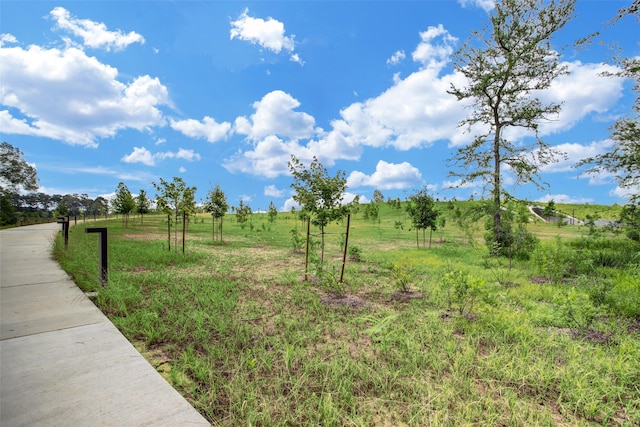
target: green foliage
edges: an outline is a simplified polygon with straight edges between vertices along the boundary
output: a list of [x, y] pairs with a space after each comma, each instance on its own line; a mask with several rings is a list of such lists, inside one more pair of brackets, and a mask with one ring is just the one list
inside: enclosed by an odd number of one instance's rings
[[377, 204], [375, 203], [370, 203], [365, 206], [364, 213], [364, 219], [369, 220], [377, 220], [379, 217], [379, 208]]
[[156, 197], [156, 201], [158, 209], [166, 214], [178, 216], [184, 213], [188, 215], [194, 212], [195, 206], [195, 195], [196, 187], [188, 187], [181, 177], [174, 177], [171, 183], [160, 177], [160, 183], [152, 183], [157, 192]]
[[413, 282], [415, 277], [415, 273], [411, 267], [406, 264], [393, 264], [390, 269], [390, 274], [392, 281], [397, 289], [404, 292], [409, 291], [410, 287]]
[[312, 214], [312, 223], [322, 228], [331, 222], [336, 221], [347, 214], [347, 208], [341, 204], [346, 190], [346, 180], [344, 171], [338, 171], [335, 177], [329, 176], [327, 169], [322, 166], [315, 156], [307, 169], [293, 154], [289, 163], [289, 168], [295, 181], [290, 186], [297, 192], [293, 197], [302, 207], [306, 211]]
[[304, 239], [301, 235], [298, 229], [298, 228], [295, 227], [290, 230], [291, 238], [291, 243], [293, 252], [298, 253], [298, 252], [302, 252], [303, 245], [305, 244], [305, 240]]
[[337, 267], [334, 264], [329, 267], [320, 264], [320, 273], [318, 277], [322, 286], [326, 289], [328, 293], [338, 298], [344, 297], [346, 293], [346, 287], [345, 283], [339, 280], [340, 274]]
[[424, 230], [428, 229], [432, 231], [437, 230], [437, 219], [440, 213], [435, 207], [435, 201], [428, 193], [427, 189], [425, 188], [412, 195], [411, 195], [405, 209], [407, 213], [411, 218], [414, 227], [419, 230]]
[[[141, 189], [139, 194], [136, 198], [136, 210], [142, 217], [147, 214], [148, 214], [150, 210], [151, 202], [148, 198], [145, 190]], [[100, 207], [97, 208], [100, 209]]]
[[362, 253], [362, 249], [360, 246], [354, 245], [350, 245], [348, 249], [348, 253], [349, 259], [356, 262], [360, 262], [363, 260]]
[[123, 182], [120, 182], [115, 193], [115, 197], [112, 201], [113, 212], [119, 214], [123, 215], [123, 223], [127, 226], [130, 213], [133, 212], [136, 206], [136, 201], [127, 187]]
[[[209, 190], [207, 194], [207, 198], [204, 204], [204, 210], [212, 215], [213, 221], [213, 236], [214, 242], [218, 236], [221, 242], [222, 240], [222, 226], [223, 218], [226, 214], [229, 208], [226, 196], [218, 183], [214, 188]], [[216, 222], [218, 223], [218, 227], [215, 226]]]
[[16, 224], [18, 221], [15, 208], [11, 202], [11, 194], [0, 190], [0, 226], [11, 225]]
[[226, 214], [229, 208], [227, 201], [226, 195], [221, 188], [219, 184], [216, 184], [216, 186], [208, 191], [206, 201], [204, 205], [205, 212], [210, 213], [215, 219], [223, 218]]
[[36, 168], [28, 163], [23, 157], [24, 153], [19, 149], [6, 142], [0, 143], [0, 226], [13, 225], [18, 223], [17, 207], [19, 202], [18, 197], [21, 190], [28, 191], [34, 191], [38, 189], [38, 181]]
[[450, 307], [456, 309], [460, 315], [467, 313], [471, 313], [473, 306], [477, 300], [485, 295], [486, 291], [486, 282], [482, 279], [462, 271], [451, 271], [444, 274], [444, 285], [447, 289]]
[[612, 287], [605, 291], [604, 302], [614, 313], [626, 316], [632, 318], [640, 318], [640, 268], [621, 271], [614, 277]]
[[268, 213], [268, 221], [273, 224], [275, 222], [278, 212], [276, 207], [274, 203], [271, 201], [269, 206]]
[[0, 192], [18, 193], [19, 189], [34, 191], [38, 189], [38, 181], [36, 169], [23, 158], [24, 153], [19, 149], [6, 142], [0, 143]]
[[372, 199], [375, 204], [384, 202], [384, 196], [380, 190], [376, 189], [373, 193], [373, 197]]
[[[251, 208], [249, 205], [245, 205], [242, 199], [240, 199], [238, 207], [237, 206], [235, 210], [236, 214], [236, 220], [240, 225], [243, 230], [249, 218], [253, 213]], [[253, 231], [253, 225], [251, 222], [250, 227]]]
[[589, 329], [594, 321], [602, 312], [596, 307], [585, 293], [579, 292], [575, 284], [563, 293], [560, 303], [561, 307], [561, 314], [563, 319], [569, 326], [574, 327], [580, 330], [585, 331]]

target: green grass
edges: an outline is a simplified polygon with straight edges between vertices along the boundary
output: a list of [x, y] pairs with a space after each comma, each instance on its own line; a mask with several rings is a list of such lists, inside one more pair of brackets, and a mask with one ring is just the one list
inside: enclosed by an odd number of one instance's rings
[[[511, 269], [507, 260], [488, 258], [482, 242], [482, 227], [477, 226], [475, 247], [466, 244], [467, 238], [448, 220], [443, 234], [434, 232], [432, 248], [416, 248], [416, 231], [410, 231], [404, 212], [382, 205], [380, 221], [364, 221], [361, 214], [353, 218], [349, 242], [360, 247], [363, 260], [346, 264], [345, 291], [366, 303], [358, 309], [324, 304], [326, 289], [318, 280], [303, 282], [305, 255], [292, 252], [291, 229], [297, 227], [303, 236], [307, 229], [290, 214], [280, 213], [274, 225], [267, 222], [267, 215], [253, 215], [252, 226], [239, 227], [230, 216], [225, 219], [223, 243], [212, 241], [210, 216], [199, 217], [190, 223], [185, 254], [167, 250], [166, 221], [158, 217], [145, 217], [144, 227], [132, 220], [127, 230], [116, 220], [100, 223], [109, 227], [109, 284], [104, 288], [98, 284], [97, 239], [78, 226], [71, 229], [69, 249], [65, 252], [58, 239], [54, 254], [84, 290], [97, 290], [96, 303], [164, 376], [214, 425], [398, 426], [457, 425], [631, 425], [640, 419], [640, 304], [634, 305], [640, 293], [639, 263], [625, 258], [624, 268], [590, 264], [589, 274], [568, 275], [560, 271], [552, 282], [532, 283], [529, 278], [549, 276], [553, 256], [571, 256], [581, 249], [581, 259], [598, 259], [594, 252], [610, 252], [629, 243], [613, 234], [602, 240], [619, 239], [617, 245], [589, 243], [597, 248], [576, 244], [587, 235], [580, 227], [529, 226], [542, 240], [541, 251], [547, 261], [515, 261]], [[411, 273], [409, 287], [424, 296], [406, 301], [394, 297], [398, 287], [390, 267], [403, 264]], [[331, 265], [341, 265], [340, 239], [345, 225], [333, 224], [328, 229], [325, 259]], [[455, 296], [445, 273], [460, 271], [480, 280], [472, 291]], [[459, 314], [459, 297], [473, 299]]]

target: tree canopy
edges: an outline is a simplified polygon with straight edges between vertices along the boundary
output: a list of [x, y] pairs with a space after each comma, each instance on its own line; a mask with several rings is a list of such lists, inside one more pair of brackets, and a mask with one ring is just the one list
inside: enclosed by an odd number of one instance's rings
[[338, 171], [334, 177], [330, 176], [326, 168], [315, 157], [307, 169], [293, 154], [289, 163], [289, 168], [295, 181], [290, 186], [297, 192], [292, 198], [300, 204], [303, 210], [309, 212], [312, 216], [312, 222], [323, 229], [326, 225], [343, 217], [348, 213], [347, 208], [342, 204], [346, 187], [345, 171]]
[[406, 206], [406, 211], [411, 218], [414, 226], [417, 230], [423, 230], [430, 229], [431, 232], [437, 230], [437, 220], [439, 213], [435, 207], [435, 201], [428, 193], [426, 189], [423, 189], [410, 196], [409, 200]]
[[34, 191], [38, 189], [38, 181], [36, 168], [28, 163], [23, 157], [24, 153], [19, 149], [6, 142], [0, 143], [0, 190], [3, 192], [16, 192], [21, 188], [28, 191]]
[[115, 213], [123, 215], [123, 222], [127, 227], [128, 223], [128, 218], [131, 212], [133, 212], [136, 206], [135, 200], [128, 188], [123, 182], [119, 182], [114, 198], [112, 201], [112, 205]]

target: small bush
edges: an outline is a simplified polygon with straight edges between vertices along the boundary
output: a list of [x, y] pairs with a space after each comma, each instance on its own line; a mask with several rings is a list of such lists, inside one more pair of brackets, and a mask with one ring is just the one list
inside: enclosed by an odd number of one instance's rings
[[486, 282], [482, 279], [471, 275], [463, 271], [447, 272], [444, 277], [444, 281], [449, 297], [449, 304], [451, 308], [455, 308], [461, 315], [472, 310], [473, 306], [477, 299], [481, 297], [485, 294]]
[[362, 250], [360, 247], [355, 245], [351, 245], [348, 250], [348, 254], [350, 259], [353, 261], [358, 262], [362, 261]]

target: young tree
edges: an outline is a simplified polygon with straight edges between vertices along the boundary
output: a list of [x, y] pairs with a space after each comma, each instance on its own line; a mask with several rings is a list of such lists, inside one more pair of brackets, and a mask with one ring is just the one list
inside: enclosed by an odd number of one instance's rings
[[290, 186], [297, 192], [292, 198], [301, 205], [303, 211], [311, 215], [312, 223], [321, 228], [321, 246], [322, 250], [321, 263], [324, 258], [324, 229], [330, 222], [339, 220], [348, 214], [348, 208], [342, 204], [346, 187], [345, 171], [338, 171], [335, 177], [329, 176], [327, 169], [322, 166], [315, 156], [308, 169], [292, 154], [291, 159], [288, 166], [295, 181]]
[[240, 224], [242, 229], [245, 227], [250, 215], [253, 213], [251, 207], [247, 205], [245, 205], [242, 199], [239, 200], [239, 206], [235, 208], [237, 222]]
[[[439, 213], [435, 206], [434, 199], [430, 196], [425, 188], [410, 197], [406, 209], [417, 232], [422, 229], [423, 231], [423, 246], [425, 246], [424, 230], [430, 229], [430, 238], [429, 247], [431, 247], [432, 237], [432, 233], [437, 227], [437, 220]], [[418, 246], [418, 239], [415, 240]]]
[[[180, 177], [174, 177], [171, 183], [160, 178], [160, 184], [153, 183], [154, 188], [159, 192], [156, 196], [156, 201], [158, 208], [169, 216], [174, 215], [176, 226], [174, 231], [175, 247], [177, 252], [177, 223], [179, 216], [191, 214], [195, 207], [195, 195], [196, 187], [187, 187], [186, 183]], [[185, 230], [183, 226], [183, 243]]]
[[143, 189], [141, 189], [139, 194], [136, 199], [136, 208], [137, 212], [141, 215], [141, 222], [143, 225], [143, 218], [145, 214], [149, 213], [151, 204], [151, 201], [148, 199], [146, 191]]
[[219, 223], [219, 237], [222, 242], [222, 226], [223, 218], [226, 214], [229, 208], [229, 207], [225, 193], [221, 189], [220, 185], [216, 184], [214, 188], [209, 190], [205, 204], [205, 211], [211, 214], [213, 218], [213, 240], [216, 240], [215, 226], [217, 220]]
[[114, 198], [112, 201], [112, 205], [115, 213], [123, 215], [123, 221], [124, 227], [128, 227], [128, 221], [129, 215], [135, 208], [135, 201], [129, 190], [123, 182], [119, 182]]
[[547, 222], [551, 222], [551, 217], [555, 215], [556, 211], [555, 203], [554, 200], [550, 200], [542, 211], [542, 215], [547, 218]]
[[373, 202], [378, 203], [380, 203], [384, 202], [384, 198], [383, 194], [380, 190], [376, 189], [373, 194]]
[[275, 222], [278, 212], [276, 207], [274, 203], [271, 201], [269, 206], [268, 213], [268, 218], [269, 222], [273, 224]]
[[[503, 166], [509, 167], [516, 176], [516, 183], [532, 183], [539, 187], [544, 187], [538, 177], [540, 167], [553, 162], [559, 153], [539, 138], [538, 129], [541, 122], [551, 119], [559, 113], [561, 106], [555, 103], [543, 103], [535, 94], [542, 90], [548, 89], [555, 78], [568, 72], [566, 67], [560, 63], [559, 53], [552, 48], [550, 43], [555, 33], [566, 25], [573, 17], [575, 0], [498, 0], [490, 18], [490, 26], [486, 26], [480, 31], [475, 31], [456, 53], [454, 68], [466, 78], [467, 85], [463, 87], [452, 85], [449, 91], [460, 101], [470, 103], [471, 114], [459, 124], [477, 133], [472, 143], [457, 150], [451, 161], [464, 171], [451, 174], [461, 178], [461, 183], [467, 183], [481, 178], [489, 185], [493, 203], [492, 211], [494, 244], [502, 245], [501, 239], [505, 235], [501, 232], [502, 198], [506, 193], [502, 183]], [[513, 127], [533, 132], [535, 137], [530, 144], [508, 140], [504, 131]]]

